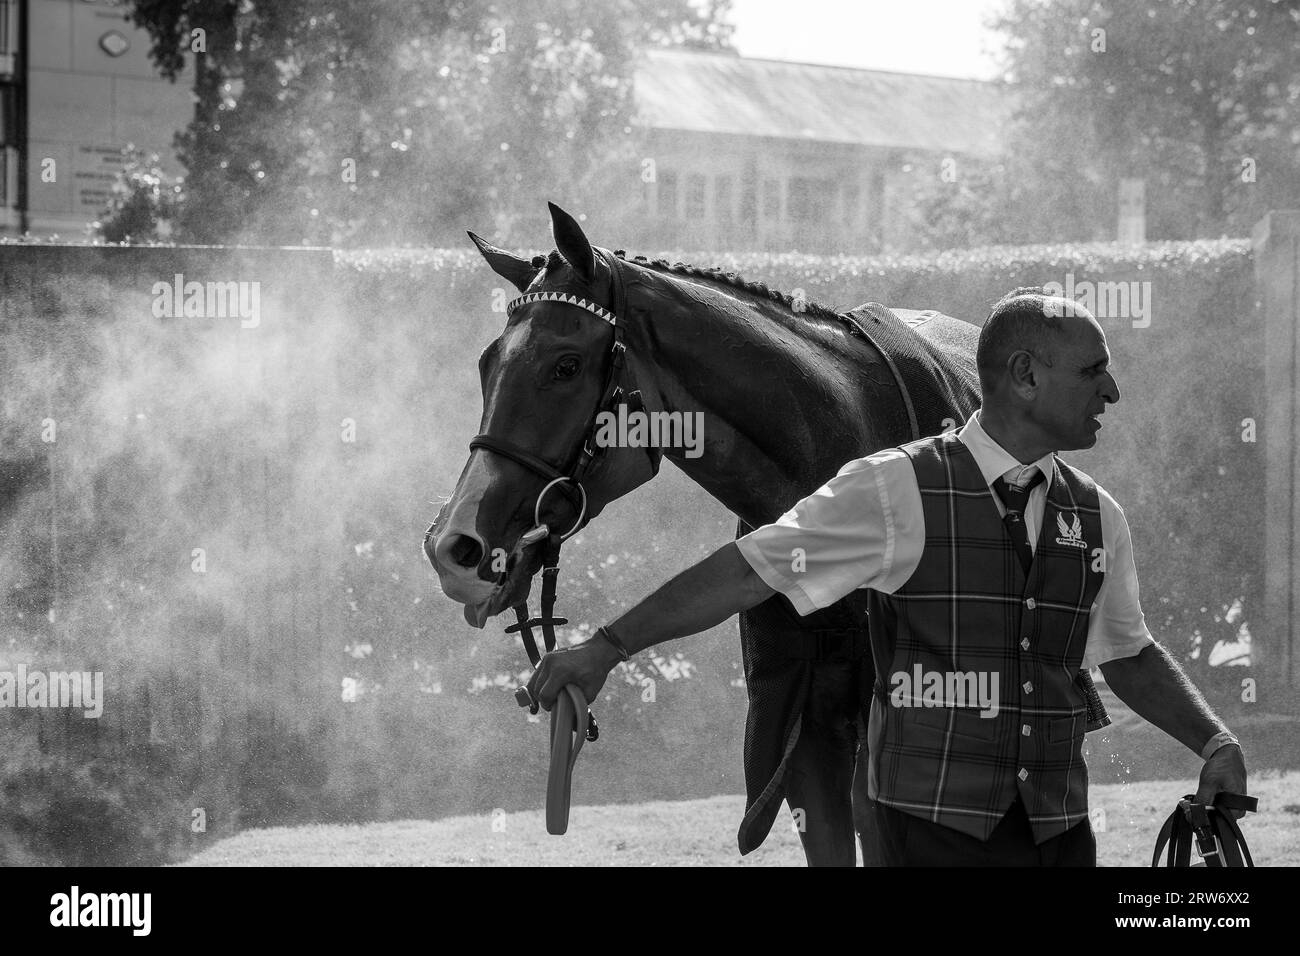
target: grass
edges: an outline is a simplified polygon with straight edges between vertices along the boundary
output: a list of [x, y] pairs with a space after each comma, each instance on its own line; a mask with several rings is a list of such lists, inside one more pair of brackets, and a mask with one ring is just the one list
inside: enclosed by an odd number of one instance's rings
[[[515, 866], [803, 866], [798, 838], [783, 815], [763, 846], [743, 859], [735, 848], [735, 831], [744, 807], [743, 796], [721, 796], [699, 800], [612, 806], [574, 806], [566, 836], [548, 836], [541, 810], [506, 814], [495, 819], [489, 815], [455, 817], [436, 821], [404, 821], [351, 826], [314, 826], [252, 830], [218, 842], [186, 862], [192, 866]], [[1089, 806], [1104, 813], [1104, 831], [1097, 833], [1100, 866], [1148, 866], [1159, 826], [1189, 788], [1188, 782], [1143, 782], [1092, 786]], [[1248, 815], [1241, 823], [1257, 866], [1300, 866], [1300, 772], [1262, 772], [1251, 778], [1251, 792], [1260, 798], [1260, 813]]]

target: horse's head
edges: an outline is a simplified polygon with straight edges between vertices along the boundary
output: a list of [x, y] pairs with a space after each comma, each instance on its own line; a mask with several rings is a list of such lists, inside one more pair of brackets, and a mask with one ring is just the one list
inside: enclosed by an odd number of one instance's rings
[[654, 476], [661, 456], [657, 448], [598, 448], [592, 430], [597, 413], [629, 399], [631, 369], [623, 350], [620, 264], [594, 249], [572, 217], [551, 203], [552, 226], [557, 250], [549, 256], [524, 260], [469, 234], [491, 268], [525, 294], [511, 303], [504, 332], [485, 349], [478, 361], [484, 405], [480, 429], [453, 493], [426, 534], [424, 548], [448, 597], [465, 605], [466, 621], [479, 628], [490, 617], [525, 600], [549, 532], [566, 536], [586, 524], [608, 504]]

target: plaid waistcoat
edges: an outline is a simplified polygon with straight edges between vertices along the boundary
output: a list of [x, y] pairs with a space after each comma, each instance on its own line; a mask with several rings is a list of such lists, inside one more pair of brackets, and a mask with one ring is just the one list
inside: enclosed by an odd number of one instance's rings
[[[1100, 501], [1093, 481], [1055, 457], [1043, 518], [1027, 580], [975, 458], [952, 432], [900, 446], [912, 461], [920, 489], [925, 525], [925, 544], [919, 566], [909, 580], [892, 595], [869, 591], [869, 627], [876, 672], [869, 727], [869, 788], [871, 797], [900, 810], [986, 840], [1020, 791], [1038, 844], [1064, 831], [1087, 817], [1087, 771], [1081, 750], [1087, 722], [1085, 697], [1077, 682], [1092, 606], [1102, 582]], [[976, 690], [981, 679], [997, 707], [995, 715], [983, 717]]]

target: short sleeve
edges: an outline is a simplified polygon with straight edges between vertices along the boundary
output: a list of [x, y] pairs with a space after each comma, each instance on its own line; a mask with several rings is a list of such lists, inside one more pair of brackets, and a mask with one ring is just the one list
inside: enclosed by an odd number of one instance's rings
[[914, 468], [906, 454], [897, 449], [889, 449], [845, 464], [834, 478], [805, 498], [771, 524], [758, 528], [735, 542], [741, 553], [767, 585], [788, 597], [801, 616], [829, 606], [860, 586], [891, 593], [904, 584], [918, 566], [924, 542], [924, 522]]
[[1155, 642], [1146, 625], [1139, 599], [1139, 587], [1130, 532], [1126, 517], [1116, 501], [1098, 485], [1105, 556], [1105, 576], [1090, 615], [1088, 635], [1083, 664], [1089, 669], [1111, 660], [1134, 656]]

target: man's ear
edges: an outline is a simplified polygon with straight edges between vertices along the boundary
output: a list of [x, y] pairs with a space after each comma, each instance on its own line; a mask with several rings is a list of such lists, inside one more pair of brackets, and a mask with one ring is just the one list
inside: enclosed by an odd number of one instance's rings
[[1036, 390], [1038, 386], [1032, 358], [1029, 352], [1025, 350], [1019, 350], [1012, 353], [1007, 359], [1008, 386], [1019, 394], [1028, 389]]
[[1024, 351], [1014, 351], [1006, 357], [1005, 368], [1006, 380], [1011, 383], [1016, 383], [1024, 374], [1028, 357]]

